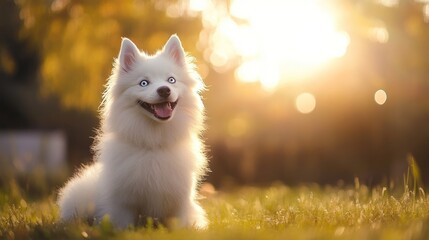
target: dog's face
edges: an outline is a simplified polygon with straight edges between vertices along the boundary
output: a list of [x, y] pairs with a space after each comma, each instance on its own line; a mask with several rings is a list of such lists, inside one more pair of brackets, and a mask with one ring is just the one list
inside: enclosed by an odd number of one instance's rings
[[204, 106], [199, 95], [204, 86], [202, 79], [195, 70], [193, 63], [185, 54], [179, 39], [175, 34], [167, 42], [160, 51], [151, 56], [139, 51], [135, 44], [128, 39], [123, 38], [119, 55], [115, 61], [113, 70], [104, 93], [101, 107], [102, 127], [103, 132], [113, 132], [122, 136], [138, 145], [153, 146], [167, 145], [185, 137], [189, 137], [193, 132], [198, 133], [203, 129], [204, 113]]
[[175, 34], [167, 42], [161, 51], [153, 56], [149, 56], [144, 53], [140, 52], [134, 43], [128, 39], [123, 39], [118, 60], [119, 66], [117, 85], [121, 92], [117, 97], [128, 102], [129, 107], [134, 108], [141, 112], [148, 117], [158, 122], [166, 122], [174, 118], [178, 106], [183, 99], [180, 98], [195, 85], [195, 79], [190, 78], [187, 69], [187, 65], [184, 52], [179, 39]]

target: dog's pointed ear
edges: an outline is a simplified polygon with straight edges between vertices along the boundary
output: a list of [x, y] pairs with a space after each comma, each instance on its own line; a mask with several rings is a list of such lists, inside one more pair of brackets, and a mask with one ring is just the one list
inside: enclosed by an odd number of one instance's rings
[[166, 43], [163, 49], [163, 53], [168, 54], [168, 56], [172, 59], [180, 66], [185, 66], [186, 61], [185, 58], [185, 53], [180, 40], [178, 36], [175, 34], [173, 34]]
[[123, 70], [127, 71], [131, 70], [136, 61], [138, 56], [139, 56], [140, 52], [136, 45], [130, 40], [127, 38], [122, 38], [121, 48], [120, 50], [119, 57], [119, 61], [120, 65]]

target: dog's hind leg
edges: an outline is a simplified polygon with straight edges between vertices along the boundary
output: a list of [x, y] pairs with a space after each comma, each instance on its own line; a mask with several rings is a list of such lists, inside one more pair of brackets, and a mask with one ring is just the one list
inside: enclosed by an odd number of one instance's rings
[[76, 218], [92, 218], [96, 208], [96, 192], [99, 173], [100, 167], [98, 164], [94, 164], [81, 170], [81, 171], [66, 184], [66, 186], [61, 189], [59, 193], [59, 198], [57, 203], [60, 208], [60, 216], [61, 220], [67, 221]]

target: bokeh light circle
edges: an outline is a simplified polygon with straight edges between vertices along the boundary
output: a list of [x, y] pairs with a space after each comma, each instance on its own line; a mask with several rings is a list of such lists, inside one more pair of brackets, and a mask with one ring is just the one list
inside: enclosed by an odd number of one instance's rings
[[316, 106], [316, 99], [314, 95], [310, 93], [306, 92], [299, 95], [298, 95], [295, 101], [295, 106], [297, 110], [301, 113], [306, 114], [313, 112]]
[[375, 102], [379, 105], [381, 105], [385, 104], [385, 103], [387, 99], [387, 93], [382, 89], [380, 89], [375, 92], [374, 97]]

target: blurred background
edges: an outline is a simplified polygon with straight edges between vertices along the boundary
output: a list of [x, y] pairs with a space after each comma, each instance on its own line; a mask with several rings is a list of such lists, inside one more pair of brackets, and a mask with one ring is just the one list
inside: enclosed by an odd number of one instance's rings
[[429, 148], [429, 0], [221, 0], [126, 0], [122, 1], [108, 0], [1, 0], [0, 8], [0, 187], [7, 187], [12, 183], [24, 186], [28, 192], [46, 192], [60, 185], [78, 166], [91, 162], [90, 146], [99, 123], [97, 111], [106, 80], [110, 75], [113, 59], [117, 56], [122, 36], [130, 38], [142, 49], [152, 54], [161, 47], [172, 33], [178, 34], [186, 51], [197, 58], [199, 72], [210, 90], [203, 93], [207, 112], [207, 130], [204, 135], [209, 152], [211, 171], [205, 179], [216, 187], [238, 184], [263, 185], [278, 181], [291, 185], [312, 182], [323, 184], [353, 183], [355, 177], [367, 184], [401, 184], [408, 168], [408, 160], [415, 159], [421, 171], [421, 181], [428, 183]]

